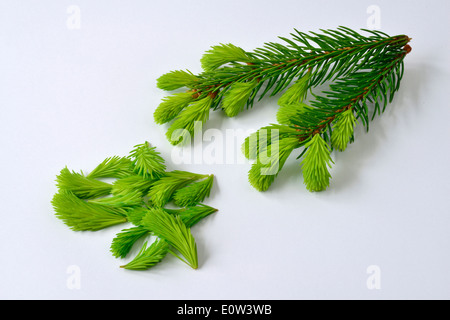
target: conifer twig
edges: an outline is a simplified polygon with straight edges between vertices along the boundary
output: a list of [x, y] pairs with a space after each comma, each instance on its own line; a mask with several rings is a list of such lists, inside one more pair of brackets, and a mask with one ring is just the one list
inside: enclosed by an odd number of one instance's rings
[[[410, 50], [408, 43], [411, 39], [403, 34], [392, 37], [382, 32], [362, 29], [367, 35], [363, 35], [345, 27], [340, 27], [335, 30], [321, 30], [322, 33], [306, 33], [296, 30], [291, 34], [291, 38], [279, 37], [284, 43], [267, 43], [262, 47], [249, 52], [232, 44], [222, 44], [214, 46], [201, 57], [202, 73], [195, 75], [188, 71], [179, 70], [168, 72], [157, 79], [157, 86], [161, 89], [169, 91], [184, 87], [188, 88], [185, 93], [176, 93], [165, 98], [155, 111], [155, 121], [160, 124], [172, 121], [167, 134], [168, 139], [174, 144], [180, 143], [190, 135], [194, 134], [194, 122], [204, 123], [208, 120], [210, 110], [222, 109], [229, 117], [234, 117], [246, 108], [252, 107], [255, 101], [260, 100], [267, 95], [272, 96], [281, 92], [294, 82], [294, 86], [310, 89], [329, 81], [334, 81], [365, 69], [369, 65], [381, 61], [390, 61], [397, 56], [401, 57]], [[176, 136], [173, 131], [180, 131]], [[296, 101], [295, 97], [289, 101]]]
[[[267, 42], [263, 47], [248, 51], [231, 44], [220, 44], [213, 47], [201, 57], [202, 73], [195, 75], [188, 71], [172, 71], [161, 76], [157, 81], [158, 88], [169, 91], [184, 87], [186, 91], [165, 98], [155, 111], [155, 120], [159, 123], [170, 123], [166, 138], [174, 145], [191, 141], [190, 137], [195, 133], [194, 122], [198, 125], [208, 120], [210, 110], [222, 109], [227, 116], [234, 117], [244, 110], [253, 107], [254, 103], [268, 96], [281, 95], [278, 101], [279, 109], [277, 115], [278, 124], [269, 124], [248, 137], [243, 145], [243, 151], [246, 157], [256, 160], [249, 172], [249, 181], [257, 190], [264, 191], [268, 189], [292, 152], [299, 147], [303, 149], [298, 158], [304, 157], [301, 162], [304, 173], [304, 181], [309, 191], [325, 190], [329, 185], [331, 176], [328, 170], [332, 162], [330, 153], [333, 149], [344, 151], [349, 143], [354, 141], [354, 126], [360, 122], [368, 131], [370, 122], [377, 114], [381, 114], [399, 89], [404, 70], [403, 60], [411, 50], [409, 37], [405, 35], [390, 36], [380, 31], [362, 29], [363, 34], [342, 26], [334, 30], [323, 30], [307, 33], [296, 30], [288, 37], [280, 37], [281, 43]], [[316, 92], [317, 86], [329, 85], [328, 91]]]

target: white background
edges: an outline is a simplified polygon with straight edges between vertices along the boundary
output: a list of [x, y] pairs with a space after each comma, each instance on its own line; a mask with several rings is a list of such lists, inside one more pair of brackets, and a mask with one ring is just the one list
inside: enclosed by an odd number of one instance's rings
[[[450, 6], [448, 1], [216, 1], [25, 1], [1, 0], [0, 5], [0, 145], [1, 149], [0, 298], [9, 299], [450, 299], [449, 118], [448, 96], [450, 85], [449, 18]], [[152, 114], [165, 93], [156, 88], [156, 79], [162, 74], [177, 68], [200, 72], [200, 56], [212, 45], [230, 42], [249, 51], [281, 36], [288, 36], [293, 29], [312, 31], [344, 25], [355, 29], [364, 28], [373, 22], [371, 4], [380, 8], [380, 29], [389, 34], [406, 34], [412, 37], [412, 51], [405, 59], [405, 75], [399, 92], [384, 114], [373, 121], [369, 133], [357, 128], [355, 142], [344, 153], [334, 154], [331, 187], [322, 193], [309, 193], [304, 186], [298, 161], [292, 156], [269, 192], [259, 193], [247, 183], [248, 164], [237, 154], [234, 163], [183, 163], [177, 166], [170, 161], [174, 149], [165, 138], [166, 127], [154, 124]], [[97, 232], [73, 232], [55, 217], [50, 201], [56, 191], [54, 179], [62, 168], [89, 171], [106, 157], [127, 155], [133, 146], [146, 140], [156, 146], [169, 163], [169, 168], [216, 174], [216, 183], [211, 198], [204, 202], [220, 210], [191, 229], [198, 243], [200, 267], [195, 271], [171, 256], [153, 269], [143, 272], [126, 271], [118, 267], [125, 262], [114, 258], [109, 251], [111, 240], [124, 225]], [[216, 111], [207, 127], [225, 130], [254, 130], [275, 120], [276, 97], [255, 105], [254, 109], [230, 120]], [[370, 290], [367, 284], [370, 266], [379, 267], [381, 288]], [[80, 271], [80, 288], [68, 286], [73, 265]], [[73, 28], [71, 5], [79, 9], [80, 28]], [[243, 136], [234, 143], [239, 149]]]

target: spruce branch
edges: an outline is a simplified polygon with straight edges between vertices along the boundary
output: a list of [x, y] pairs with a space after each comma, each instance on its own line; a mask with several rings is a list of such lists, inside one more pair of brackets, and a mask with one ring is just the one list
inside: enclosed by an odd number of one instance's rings
[[[258, 137], [262, 136], [265, 131], [276, 131], [284, 133], [282, 138], [296, 138], [299, 143], [295, 148], [303, 147], [303, 151], [297, 158], [305, 157], [302, 162], [305, 183], [309, 191], [320, 191], [328, 188], [331, 177], [328, 168], [332, 162], [330, 156], [331, 146], [343, 152], [349, 143], [354, 140], [353, 132], [357, 119], [369, 130], [369, 124], [376, 114], [382, 113], [398, 89], [403, 75], [403, 59], [410, 50], [406, 47], [402, 53], [388, 54], [366, 63], [365, 68], [338, 79], [333, 83], [329, 85], [329, 90], [324, 91], [321, 96], [312, 92], [313, 99], [309, 101], [309, 105], [299, 101], [281, 106], [277, 115], [280, 124], [261, 128], [257, 133]], [[258, 155], [262, 153], [261, 148], [250, 135], [246, 140], [243, 146], [244, 150], [253, 150]], [[254, 185], [258, 161], [249, 172], [249, 182], [260, 191], [267, 190]], [[271, 145], [271, 140], [264, 141], [260, 145]], [[374, 107], [371, 115], [370, 113], [369, 103]], [[243, 152], [250, 159], [250, 152]], [[271, 182], [270, 178], [265, 180]]]
[[[214, 110], [221, 109], [229, 116], [234, 117], [246, 108], [251, 108], [256, 100], [260, 100], [267, 95], [273, 96], [288, 88], [279, 101], [280, 106], [295, 104], [302, 101], [307, 91], [325, 83], [345, 79], [349, 85], [351, 76], [377, 64], [383, 67], [380, 71], [382, 78], [391, 68], [388, 63], [400, 73], [404, 66], [393, 61], [399, 57], [401, 61], [410, 50], [408, 43], [411, 39], [405, 35], [391, 36], [379, 31], [362, 29], [365, 35], [345, 27], [340, 27], [335, 30], [323, 30], [319, 33], [314, 32], [306, 33], [295, 30], [290, 38], [280, 37], [281, 43], [270, 42], [252, 51], [247, 51], [232, 44], [222, 44], [214, 46], [202, 56], [201, 63], [204, 71], [196, 76], [189, 73], [189, 79], [184, 82], [179, 80], [184, 71], [173, 71], [162, 76], [158, 81], [158, 87], [165, 90], [186, 86], [185, 100], [176, 102], [179, 92], [164, 100], [155, 111], [155, 120], [159, 123], [165, 123], [175, 119], [168, 129], [167, 137], [174, 145], [194, 134], [194, 122], [203, 123], [207, 121], [209, 116], [209, 108]], [[375, 82], [363, 95], [372, 91], [372, 87], [383, 87], [381, 80]], [[395, 91], [397, 85], [393, 76], [386, 80]], [[355, 109], [360, 119], [368, 120], [363, 110]], [[174, 136], [173, 131], [185, 132]], [[370, 94], [370, 98], [374, 98], [378, 94]], [[380, 112], [381, 106], [376, 108], [376, 112]], [[385, 95], [383, 88], [379, 94]], [[160, 116], [165, 113], [171, 116]], [[367, 127], [368, 121], [363, 121]], [[170, 106], [166, 101], [171, 101]]]
[[[303, 149], [297, 158], [303, 158], [301, 162], [305, 184], [309, 191], [320, 191], [329, 187], [331, 176], [329, 170], [332, 163], [331, 150], [344, 151], [354, 139], [354, 127], [359, 122], [369, 131], [369, 124], [377, 114], [382, 114], [399, 89], [404, 70], [404, 59], [411, 49], [408, 43], [411, 39], [407, 35], [390, 36], [382, 32], [362, 29], [363, 34], [345, 27], [340, 27], [335, 30], [323, 30], [319, 33], [314, 32], [306, 33], [295, 30], [290, 38], [280, 37], [283, 43], [267, 43], [262, 47], [250, 52], [229, 44], [216, 46], [205, 54], [201, 62], [206, 61], [204, 71], [197, 76], [196, 86], [190, 87], [188, 92], [195, 92], [194, 100], [197, 96], [214, 94], [211, 109], [223, 109], [228, 116], [236, 116], [241, 110], [252, 107], [255, 100], [260, 100], [267, 95], [281, 94], [278, 100], [277, 124], [271, 124], [260, 129], [245, 140], [242, 147], [244, 155], [248, 158], [256, 160], [249, 172], [249, 183], [258, 190], [265, 191], [270, 187], [289, 156], [296, 149]], [[329, 88], [317, 93], [316, 87], [328, 84]]]

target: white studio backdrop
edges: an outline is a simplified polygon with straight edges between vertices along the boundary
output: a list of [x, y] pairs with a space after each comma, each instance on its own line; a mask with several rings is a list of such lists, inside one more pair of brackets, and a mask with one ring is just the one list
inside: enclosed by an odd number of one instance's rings
[[[2, 1], [0, 5], [0, 120], [2, 222], [0, 229], [1, 271], [0, 298], [7, 299], [426, 299], [450, 299], [449, 177], [449, 109], [447, 95], [450, 81], [448, 1], [235, 1]], [[374, 120], [368, 133], [358, 127], [355, 142], [342, 154], [333, 153], [332, 186], [322, 193], [310, 193], [304, 187], [299, 164], [292, 156], [268, 193], [256, 192], [246, 180], [250, 166], [239, 152], [240, 145], [248, 132], [275, 121], [276, 97], [264, 100], [232, 120], [215, 111], [205, 129], [218, 129], [222, 136], [195, 146], [190, 161], [170, 162], [180, 158], [179, 153], [165, 138], [166, 127], [153, 123], [153, 112], [166, 93], [156, 88], [156, 78], [171, 70], [188, 69], [195, 73], [200, 71], [200, 56], [213, 45], [230, 42], [249, 51], [298, 29], [305, 32], [341, 26], [378, 29], [391, 35], [406, 34], [411, 37], [412, 52], [405, 58], [405, 73], [400, 90], [385, 112]], [[215, 174], [215, 188], [206, 203], [220, 210], [192, 229], [198, 245], [200, 269], [193, 270], [172, 257], [145, 273], [119, 269], [123, 263], [109, 254], [111, 239], [123, 226], [96, 232], [73, 232], [55, 217], [50, 201], [56, 190], [54, 178], [65, 165], [74, 171], [89, 170], [110, 155], [127, 155], [133, 146], [146, 140], [155, 145], [168, 162], [168, 168]], [[223, 151], [222, 155], [207, 153], [214, 149]]]

